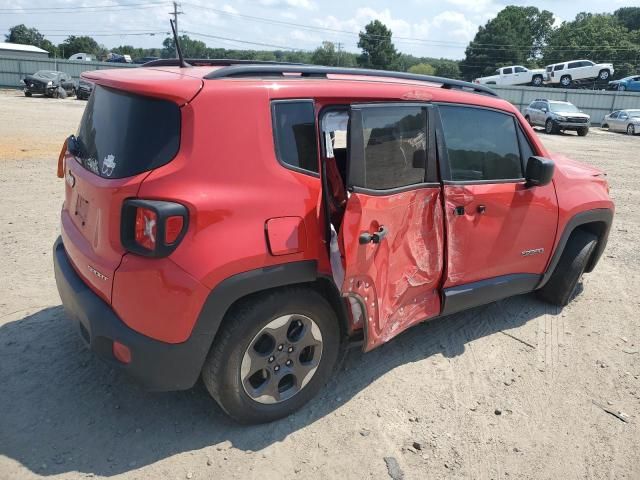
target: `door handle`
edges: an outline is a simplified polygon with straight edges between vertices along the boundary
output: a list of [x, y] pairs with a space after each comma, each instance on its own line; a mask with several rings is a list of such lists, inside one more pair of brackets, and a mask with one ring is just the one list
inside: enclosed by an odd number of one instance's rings
[[484, 205], [478, 205], [477, 208], [477, 212], [480, 214], [484, 214], [486, 211], [486, 206]]
[[359, 244], [366, 244], [373, 243], [377, 244], [388, 235], [388, 230], [385, 226], [380, 226], [378, 231], [372, 234], [368, 232], [364, 232], [360, 234], [359, 239]]

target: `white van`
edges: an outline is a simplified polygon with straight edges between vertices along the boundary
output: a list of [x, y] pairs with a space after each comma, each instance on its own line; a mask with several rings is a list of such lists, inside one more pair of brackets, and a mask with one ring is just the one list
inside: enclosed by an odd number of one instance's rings
[[85, 53], [78, 53], [69, 57], [69, 60], [86, 61], [94, 61], [93, 57], [89, 54]]

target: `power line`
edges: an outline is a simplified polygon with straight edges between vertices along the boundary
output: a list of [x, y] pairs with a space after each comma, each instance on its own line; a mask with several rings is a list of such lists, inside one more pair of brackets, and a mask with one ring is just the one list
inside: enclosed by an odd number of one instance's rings
[[[173, 1], [173, 12], [169, 12], [169, 15], [172, 15], [173, 17], [174, 26], [175, 30], [175, 34], [179, 39], [178, 20], [178, 15], [184, 14], [184, 12], [178, 10], [179, 4], [175, 1]], [[179, 58], [178, 49], [178, 44], [176, 40], [175, 46], [174, 44], [176, 58]]]
[[91, 13], [98, 12], [109, 12], [133, 9], [137, 9], [141, 7], [156, 7], [170, 4], [169, 0], [160, 2], [151, 2], [128, 4], [123, 4], [94, 6], [53, 7], [33, 8], [22, 8], [0, 9], [0, 13], [10, 15], [28, 15], [51, 14]]
[[300, 49], [267, 43], [259, 42], [254, 42], [246, 40], [243, 40], [226, 37], [207, 34], [190, 31], [184, 31], [185, 34], [188, 34], [206, 38], [211, 38], [213, 39], [230, 41], [243, 44], [257, 45], [285, 50], [295, 51]]

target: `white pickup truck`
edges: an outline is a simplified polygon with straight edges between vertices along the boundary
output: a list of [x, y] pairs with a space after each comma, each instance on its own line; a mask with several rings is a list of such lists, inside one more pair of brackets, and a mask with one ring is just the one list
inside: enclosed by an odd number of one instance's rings
[[489, 85], [521, 85], [530, 84], [534, 86], [542, 86], [545, 72], [545, 69], [538, 69], [530, 70], [525, 67], [517, 65], [518, 66], [507, 66], [498, 68], [492, 76], [482, 77], [475, 79], [474, 83]]

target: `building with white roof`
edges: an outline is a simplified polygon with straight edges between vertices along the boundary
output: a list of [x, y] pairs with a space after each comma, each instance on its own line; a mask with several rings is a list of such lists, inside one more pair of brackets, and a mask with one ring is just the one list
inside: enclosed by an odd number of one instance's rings
[[49, 53], [45, 50], [31, 45], [18, 44], [16, 43], [0, 42], [0, 56], [24, 57], [41, 58], [48, 58]]

